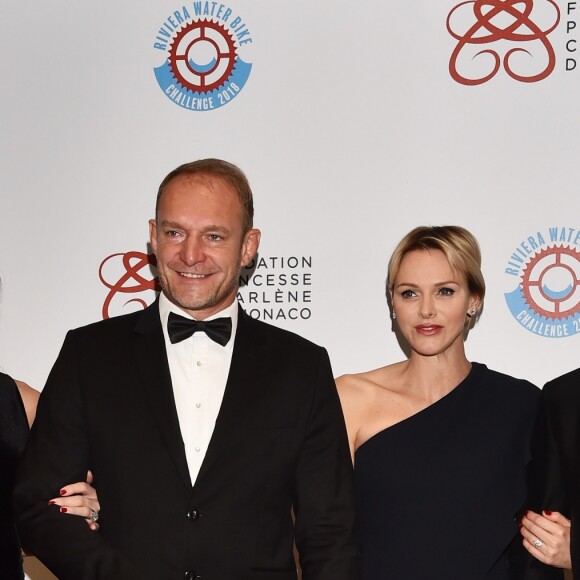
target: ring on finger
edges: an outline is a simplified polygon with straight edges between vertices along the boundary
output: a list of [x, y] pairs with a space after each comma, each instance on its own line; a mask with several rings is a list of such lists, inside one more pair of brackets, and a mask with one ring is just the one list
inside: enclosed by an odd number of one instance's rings
[[533, 545], [537, 548], [539, 549], [543, 546], [543, 542], [541, 539], [537, 538], [533, 541]]
[[90, 512], [89, 519], [90, 519], [92, 523], [97, 523], [97, 522], [99, 518], [99, 513], [94, 510], [95, 509], [90, 508]]

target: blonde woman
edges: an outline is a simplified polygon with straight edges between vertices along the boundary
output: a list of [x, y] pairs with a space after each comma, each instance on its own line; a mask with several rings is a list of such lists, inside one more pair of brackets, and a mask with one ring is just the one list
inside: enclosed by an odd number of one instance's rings
[[357, 501], [357, 529], [363, 580], [393, 579], [402, 580], [508, 580], [509, 576], [507, 550], [519, 531], [515, 515], [525, 499], [525, 467], [529, 457], [529, 437], [540, 391], [531, 384], [488, 369], [485, 365], [467, 360], [464, 347], [466, 332], [482, 311], [485, 289], [478, 243], [470, 232], [458, 226], [418, 227], [405, 236], [391, 256], [388, 270], [387, 291], [396, 327], [411, 353], [406, 360], [361, 374], [342, 376], [338, 382], [354, 464]]

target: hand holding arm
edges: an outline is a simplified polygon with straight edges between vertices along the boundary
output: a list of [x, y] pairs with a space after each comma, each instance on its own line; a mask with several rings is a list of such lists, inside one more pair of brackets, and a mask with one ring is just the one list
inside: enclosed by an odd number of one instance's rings
[[86, 482], [79, 482], [64, 486], [60, 491], [60, 496], [49, 501], [49, 505], [55, 505], [60, 508], [60, 512], [69, 515], [74, 515], [83, 517], [91, 530], [96, 531], [100, 528], [97, 522], [100, 506], [97, 495], [96, 489], [92, 487], [93, 477], [91, 470], [87, 471], [87, 478]]
[[570, 535], [571, 527], [571, 521], [558, 512], [543, 511], [541, 515], [532, 511], [527, 511], [523, 518], [520, 530], [523, 537], [523, 544], [529, 553], [543, 563], [559, 568], [571, 569]]

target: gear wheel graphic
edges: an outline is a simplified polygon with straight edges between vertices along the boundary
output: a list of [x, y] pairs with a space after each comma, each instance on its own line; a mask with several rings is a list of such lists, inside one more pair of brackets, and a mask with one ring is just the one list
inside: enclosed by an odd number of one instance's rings
[[[522, 275], [521, 288], [526, 302], [529, 308], [547, 319], [560, 320], [580, 313], [580, 251], [566, 246], [561, 247], [555, 246], [536, 253], [529, 262]], [[569, 283], [563, 291], [550, 290], [549, 279], [554, 276], [564, 280]]]
[[[229, 31], [220, 24], [209, 20], [200, 20], [188, 24], [181, 28], [172, 41], [168, 57], [171, 70], [177, 81], [185, 88], [197, 93], [209, 92], [222, 86], [232, 74], [236, 64], [237, 52], [233, 38]], [[207, 61], [202, 63], [195, 61], [203, 53]]]

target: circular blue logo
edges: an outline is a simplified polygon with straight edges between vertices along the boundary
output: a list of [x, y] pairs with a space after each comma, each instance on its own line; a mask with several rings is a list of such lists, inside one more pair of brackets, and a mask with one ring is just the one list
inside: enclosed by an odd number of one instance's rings
[[154, 70], [158, 84], [168, 98], [180, 107], [194, 111], [207, 111], [219, 108], [231, 102], [243, 89], [249, 77], [252, 65], [248, 60], [247, 52], [252, 43], [252, 36], [245, 22], [226, 5], [213, 2], [193, 2], [191, 12], [185, 6], [173, 12], [161, 26], [155, 38], [154, 48], [163, 53], [163, 63]]
[[517, 285], [513, 290], [505, 294], [507, 304], [514, 318], [529, 331], [545, 337], [560, 338], [580, 333], [580, 233], [573, 228], [562, 228], [554, 227], [527, 237], [515, 250], [507, 261], [507, 266], [504, 271], [512, 279], [517, 278]]

